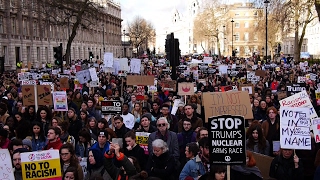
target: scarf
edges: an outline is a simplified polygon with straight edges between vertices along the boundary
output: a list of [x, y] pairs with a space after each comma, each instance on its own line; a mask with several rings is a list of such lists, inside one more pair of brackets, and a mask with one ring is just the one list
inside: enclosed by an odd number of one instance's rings
[[168, 138], [168, 134], [166, 130], [165, 136], [164, 134], [163, 136], [159, 130], [156, 132], [156, 137], [159, 137], [157, 138], [164, 140], [162, 141], [167, 142]]

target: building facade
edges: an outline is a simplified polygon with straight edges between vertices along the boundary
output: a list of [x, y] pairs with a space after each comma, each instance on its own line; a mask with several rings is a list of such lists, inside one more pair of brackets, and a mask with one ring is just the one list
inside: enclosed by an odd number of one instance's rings
[[[35, 67], [45, 63], [54, 63], [54, 56], [53, 47], [59, 46], [61, 42], [63, 47], [63, 52], [65, 52], [67, 41], [72, 29], [72, 20], [70, 17], [70, 22], [68, 26], [60, 26], [45, 22], [33, 9], [37, 7], [36, 0], [0, 0], [0, 55], [5, 57], [5, 70], [16, 69], [16, 62], [22, 62], [26, 65], [29, 61]], [[88, 28], [81, 26], [77, 29], [77, 33], [71, 47], [71, 59], [89, 59], [89, 51], [94, 54], [95, 59], [102, 59], [104, 52], [113, 52], [115, 57], [122, 56], [121, 33], [121, 9], [120, 5], [109, 0], [104, 0], [103, 3], [99, 7], [104, 9], [100, 13], [99, 18]]]

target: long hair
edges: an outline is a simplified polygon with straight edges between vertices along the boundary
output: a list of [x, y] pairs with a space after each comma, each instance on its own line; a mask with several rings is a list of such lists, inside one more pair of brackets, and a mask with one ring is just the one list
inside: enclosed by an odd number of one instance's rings
[[32, 127], [32, 136], [33, 140], [35, 137], [35, 133], [34, 135], [33, 128], [34, 126], [38, 126], [40, 129], [38, 137], [40, 141], [46, 141], [46, 138], [44, 132], [43, 125], [39, 122], [33, 122]]
[[63, 175], [63, 178], [62, 179], [64, 180], [66, 175], [66, 173], [71, 172], [72, 172], [74, 176], [74, 180], [79, 180], [78, 172], [77, 171], [76, 167], [70, 166], [66, 169], [66, 170]]
[[[75, 150], [72, 144], [68, 143], [64, 144], [63, 144], [60, 149], [59, 152], [61, 154], [62, 149], [68, 149], [68, 151], [69, 151], [71, 155], [70, 160], [70, 166], [77, 167], [80, 165], [79, 162], [79, 161], [75, 153]], [[64, 163], [60, 157], [61, 166], [63, 166]]]
[[257, 130], [258, 134], [258, 146], [259, 150], [264, 150], [266, 147], [266, 143], [267, 143], [262, 131], [261, 124], [257, 121], [253, 121], [248, 130], [247, 131], [247, 136], [249, 141], [248, 142], [247, 147], [251, 149], [255, 148], [254, 147], [255, 141], [252, 135], [253, 131], [256, 130]]
[[247, 150], [246, 151], [246, 155], [249, 159], [247, 163], [247, 167], [252, 167], [256, 166], [256, 161], [253, 156], [253, 153], [251, 151]]
[[52, 113], [50, 109], [48, 107], [44, 106], [40, 106], [37, 112], [37, 119], [36, 117], [37, 121], [41, 122], [41, 118], [40, 113], [43, 109], [47, 114], [46, 117], [46, 120], [50, 122], [51, 125], [52, 115]]

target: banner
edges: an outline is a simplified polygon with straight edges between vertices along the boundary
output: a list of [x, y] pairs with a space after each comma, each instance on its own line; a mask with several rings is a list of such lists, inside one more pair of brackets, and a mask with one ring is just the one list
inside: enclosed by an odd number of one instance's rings
[[120, 100], [108, 100], [106, 101], [101, 101], [101, 110], [102, 114], [122, 114], [122, 104]]
[[8, 149], [0, 149], [0, 158], [1, 162], [0, 167], [0, 179], [3, 180], [13, 180], [15, 179], [13, 171], [12, 162], [12, 160], [9, 152]]
[[301, 91], [303, 92], [298, 93], [284, 99], [279, 101], [280, 102], [280, 106], [287, 107], [308, 107], [309, 109], [310, 118], [312, 119], [317, 117], [317, 114], [310, 100], [309, 96], [306, 91]]
[[53, 97], [54, 111], [68, 111], [67, 97], [66, 92], [67, 91], [57, 91], [53, 92]]
[[286, 107], [280, 107], [280, 144], [281, 148], [288, 149], [292, 149], [311, 150], [310, 120], [309, 108]]
[[246, 120], [247, 119], [253, 119], [252, 109], [248, 92], [242, 91], [231, 91], [227, 92], [207, 92], [202, 94], [204, 109], [205, 107], [205, 117], [207, 123], [209, 117], [222, 115], [227, 114], [238, 116], [236, 115], [244, 116]]
[[62, 176], [61, 172], [60, 159], [59, 150], [47, 150], [45, 151], [37, 151], [33, 152], [21, 153], [22, 176], [24, 180], [61, 180]]
[[210, 128], [209, 129], [209, 139], [212, 141], [209, 144], [210, 160], [210, 164], [246, 164], [246, 153], [245, 146], [246, 148], [245, 127], [245, 120], [243, 116], [221, 115], [223, 116], [211, 117], [208, 119]]
[[143, 148], [146, 155], [148, 155], [149, 154], [148, 149], [148, 141], [149, 135], [152, 133], [142, 132], [136, 132], [136, 142], [139, 146]]
[[194, 84], [192, 83], [178, 83], [178, 95], [182, 96], [183, 95], [193, 95], [194, 93]]

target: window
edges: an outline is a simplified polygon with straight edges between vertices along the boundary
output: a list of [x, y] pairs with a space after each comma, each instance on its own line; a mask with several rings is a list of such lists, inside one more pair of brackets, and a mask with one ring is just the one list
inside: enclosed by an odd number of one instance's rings
[[249, 33], [244, 33], [244, 41], [249, 41]]
[[23, 35], [28, 35], [28, 23], [27, 19], [23, 19]]
[[16, 20], [13, 16], [13, 18], [11, 18], [12, 32], [14, 34], [16, 34]]
[[236, 22], [235, 24], [235, 28], [240, 28], [240, 23]]
[[239, 13], [235, 13], [235, 16], [239, 16], [240, 14]]
[[258, 41], [258, 35], [255, 34], [254, 37], [254, 41]]
[[235, 33], [235, 35], [234, 36], [236, 37], [234, 37], [235, 41], [239, 41], [240, 40], [240, 36], [239, 33]]
[[37, 47], [37, 62], [40, 63], [40, 47]]
[[25, 47], [27, 48], [27, 62], [30, 62], [31, 60], [31, 50], [30, 46]]
[[3, 16], [0, 16], [0, 33], [4, 33], [3, 20]]
[[249, 28], [249, 22], [245, 22], [244, 25], [245, 28]]
[[33, 30], [34, 34], [32, 35], [37, 36], [37, 32], [38, 26], [37, 25], [37, 21], [34, 21], [33, 28]]

